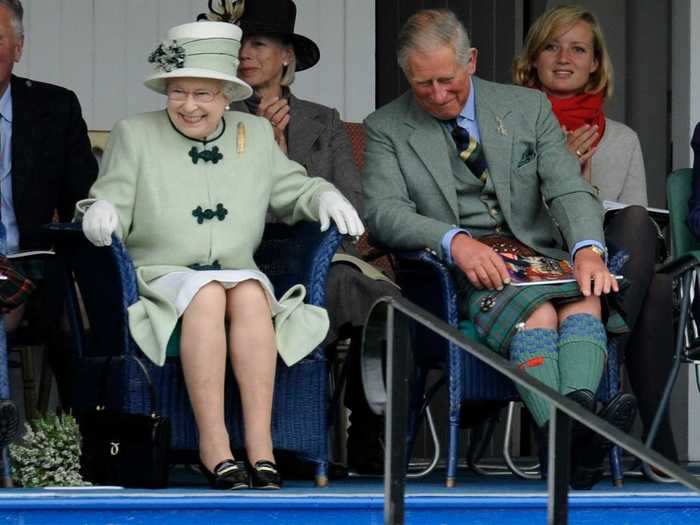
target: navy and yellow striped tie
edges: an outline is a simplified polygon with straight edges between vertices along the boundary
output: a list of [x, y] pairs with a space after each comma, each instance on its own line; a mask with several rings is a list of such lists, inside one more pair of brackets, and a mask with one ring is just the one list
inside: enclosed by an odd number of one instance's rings
[[453, 123], [452, 136], [455, 142], [460, 157], [476, 177], [484, 184], [488, 176], [488, 167], [482, 146], [475, 138], [471, 137], [468, 131], [458, 125], [454, 120]]

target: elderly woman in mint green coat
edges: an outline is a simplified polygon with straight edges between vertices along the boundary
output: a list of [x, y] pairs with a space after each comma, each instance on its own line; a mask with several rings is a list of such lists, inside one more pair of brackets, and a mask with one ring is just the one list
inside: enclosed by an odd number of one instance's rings
[[[261, 240], [267, 209], [289, 224], [303, 219], [318, 220], [325, 229], [332, 218], [341, 233], [358, 234], [364, 230], [355, 210], [326, 180], [308, 177], [300, 165], [286, 158], [275, 142], [270, 124], [264, 119], [237, 112], [225, 112], [228, 103], [251, 95], [251, 88], [235, 76], [241, 30], [229, 23], [200, 22], [171, 28], [166, 39], [149, 58], [158, 72], [146, 80], [146, 86], [169, 97], [166, 110], [130, 117], [114, 126], [99, 176], [87, 200], [79, 203], [85, 235], [96, 245], [110, 244], [112, 232], [123, 240], [136, 265], [140, 300], [128, 309], [131, 334], [144, 353], [158, 365], [164, 364], [166, 347], [179, 318], [182, 322], [180, 352], [184, 374], [199, 433], [202, 469], [213, 488], [280, 488], [281, 482], [273, 457], [270, 425], [276, 356], [278, 352], [288, 365], [298, 361], [324, 339], [329, 324], [324, 310], [303, 303], [304, 289], [299, 284], [278, 301], [267, 277], [258, 270], [252, 257]], [[233, 459], [224, 418], [224, 379], [227, 352], [239, 386], [244, 417], [245, 445], [251, 470]]]

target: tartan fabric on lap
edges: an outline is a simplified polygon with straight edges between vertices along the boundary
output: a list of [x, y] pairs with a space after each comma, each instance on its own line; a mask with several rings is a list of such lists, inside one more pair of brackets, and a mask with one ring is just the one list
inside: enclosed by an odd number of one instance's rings
[[[470, 285], [465, 278], [458, 280], [465, 286], [461, 286], [461, 313], [470, 319], [474, 324], [478, 333], [490, 348], [504, 355], [508, 355], [510, 343], [519, 323], [524, 322], [538, 306], [549, 300], [556, 305], [583, 297], [576, 282], [552, 285], [539, 285], [518, 287], [507, 284], [502, 291], [490, 290], [477, 290]], [[618, 312], [611, 309], [606, 325], [607, 331], [613, 334], [625, 333], [629, 330]]]
[[35, 288], [34, 283], [15, 270], [9, 261], [6, 257], [0, 257], [0, 313], [5, 313], [17, 307], [26, 301]]

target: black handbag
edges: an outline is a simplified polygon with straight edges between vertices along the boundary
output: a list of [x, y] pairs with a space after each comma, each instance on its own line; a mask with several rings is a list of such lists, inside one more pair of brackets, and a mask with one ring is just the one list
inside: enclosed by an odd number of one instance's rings
[[150, 395], [152, 410], [150, 414], [140, 414], [122, 413], [105, 408], [107, 377], [112, 358], [107, 359], [101, 385], [100, 404], [94, 410], [82, 414], [79, 418], [79, 424], [82, 437], [82, 451], [81, 464], [84, 477], [93, 484], [143, 488], [162, 488], [168, 485], [168, 459], [171, 433], [170, 422], [167, 418], [156, 413], [156, 393], [147, 370], [142, 362], [135, 356], [129, 356], [134, 359], [144, 374]]

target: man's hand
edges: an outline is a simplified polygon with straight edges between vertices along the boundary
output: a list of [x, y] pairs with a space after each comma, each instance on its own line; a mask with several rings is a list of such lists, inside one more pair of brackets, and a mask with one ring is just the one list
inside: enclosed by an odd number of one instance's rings
[[576, 252], [574, 260], [574, 274], [583, 295], [587, 297], [591, 295], [600, 296], [602, 293], [619, 292], [619, 287], [618, 283], [614, 276], [609, 272], [601, 256], [590, 248], [582, 248]]
[[287, 152], [286, 136], [284, 132], [290, 120], [288, 99], [277, 97], [270, 97], [272, 98], [262, 99], [258, 108], [257, 114], [269, 120], [273, 128], [275, 140], [286, 155]]
[[484, 288], [501, 290], [505, 284], [510, 284], [509, 274], [502, 258], [490, 247], [461, 233], [454, 236], [451, 245], [451, 252], [454, 263], [462, 270], [475, 288], [480, 289]]

